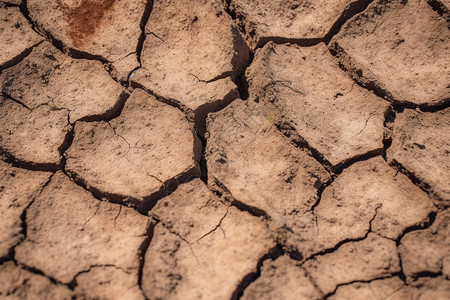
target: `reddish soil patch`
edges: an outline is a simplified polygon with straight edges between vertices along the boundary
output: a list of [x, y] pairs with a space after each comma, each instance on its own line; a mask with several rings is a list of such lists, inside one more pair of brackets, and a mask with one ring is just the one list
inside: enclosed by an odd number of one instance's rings
[[66, 18], [69, 25], [68, 33], [72, 39], [75, 46], [81, 46], [88, 38], [94, 34], [106, 11], [110, 10], [114, 4], [115, 0], [83, 0], [78, 7], [70, 8], [61, 3], [61, 5], [64, 9]]

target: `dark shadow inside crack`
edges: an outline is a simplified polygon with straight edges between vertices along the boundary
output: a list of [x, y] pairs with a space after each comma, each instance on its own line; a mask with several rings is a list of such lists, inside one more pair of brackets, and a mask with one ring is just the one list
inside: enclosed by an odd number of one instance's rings
[[238, 93], [239, 92], [235, 89], [229, 91], [227, 95], [222, 99], [211, 102], [206, 103], [198, 107], [194, 112], [194, 123], [195, 129], [200, 136], [204, 138], [207, 128], [207, 118], [209, 113], [217, 112], [223, 109], [227, 106], [233, 101], [239, 97]]
[[42, 29], [31, 19], [30, 14], [28, 8], [28, 0], [22, 0], [21, 4], [20, 5], [20, 9], [22, 13], [29, 23], [35, 32], [41, 36], [44, 36], [47, 40], [51, 42], [53, 46], [62, 52], [66, 52], [64, 50], [65, 48], [62, 42], [57, 40], [48, 32]]
[[304, 151], [306, 150], [309, 154], [329, 171], [333, 171], [335, 168], [329, 161], [325, 159], [323, 155], [317, 150], [309, 145], [309, 143], [302, 137], [300, 135], [294, 127], [287, 121], [280, 121], [276, 123], [275, 122], [275, 126], [279, 132], [283, 134], [291, 143], [295, 147]]
[[206, 159], [205, 155], [206, 151], [206, 145], [207, 141], [204, 137], [203, 139], [198, 133], [198, 138], [201, 142], [202, 147], [201, 150], [201, 154], [199, 162], [200, 172], [200, 178], [206, 185], [208, 181], [208, 168]]
[[79, 119], [76, 121], [91, 122], [95, 122], [104, 121], [106, 122], [116, 118], [119, 117], [124, 107], [126, 102], [131, 94], [129, 92], [125, 90], [120, 94], [116, 103], [109, 109], [100, 114], [86, 116]]
[[433, 190], [430, 185], [421, 179], [402, 165], [402, 164], [394, 159], [389, 164], [392, 168], [400, 172], [405, 175], [409, 178], [411, 182], [420, 188], [434, 199], [439, 200], [442, 204], [447, 203], [443, 206], [446, 207], [450, 206], [450, 203], [443, 201]]
[[[376, 219], [378, 212], [378, 210], [383, 206], [379, 205], [375, 208], [374, 214], [369, 222], [369, 227], [367, 231], [366, 231], [364, 235], [357, 238], [346, 239], [342, 240], [339, 242], [333, 247], [325, 249], [315, 253], [308, 257], [304, 257], [305, 261], [301, 264], [303, 265], [306, 261], [314, 259], [319, 256], [323, 256], [329, 254], [330, 254], [336, 251], [341, 247], [346, 244], [355, 242], [359, 242], [364, 240], [368, 237], [369, 233], [373, 233], [378, 235], [379, 234], [373, 232], [372, 229], [372, 224], [375, 219]], [[382, 236], [381, 236], [379, 237], [386, 238]]]
[[15, 156], [9, 153], [1, 147], [0, 148], [0, 158], [4, 161], [10, 164], [14, 167], [25, 169], [33, 171], [39, 171], [56, 172], [56, 171], [61, 169], [64, 163], [62, 157], [58, 164], [48, 163], [37, 163], [29, 161], [25, 161], [15, 157]]
[[259, 259], [254, 271], [246, 275], [240, 282], [236, 289], [231, 296], [231, 300], [237, 300], [241, 298], [246, 288], [260, 277], [263, 264], [266, 260], [275, 260], [283, 255], [283, 251], [281, 245], [277, 245], [271, 249], [264, 255]]
[[403, 237], [407, 234], [414, 231], [422, 230], [427, 229], [433, 225], [437, 215], [437, 211], [432, 211], [423, 219], [421, 223], [413, 225], [404, 229], [401, 235], [397, 238], [396, 243], [397, 248], [400, 244]]
[[[316, 45], [322, 42], [327, 44], [331, 41], [332, 37], [338, 33], [343, 25], [350, 19], [357, 14], [363, 12], [374, 0], [356, 0], [349, 4], [330, 28], [327, 34], [323, 37], [309, 38], [290, 38], [278, 36], [265, 36], [260, 38], [257, 42], [254, 51], [265, 46], [267, 43], [272, 42], [276, 44], [284, 44], [289, 43], [298, 45], [302, 47], [308, 47]], [[231, 0], [224, 1], [225, 10], [230, 17], [234, 20], [239, 30], [242, 34], [244, 36], [252, 38], [255, 36], [255, 29], [246, 28], [245, 21], [245, 14], [238, 13], [231, 8]]]
[[381, 276], [377, 277], [367, 280], [356, 280], [344, 283], [338, 284], [333, 291], [329, 293], [324, 296], [324, 299], [327, 299], [332, 296], [335, 295], [339, 287], [351, 285], [357, 283], [370, 283], [374, 281], [380, 280], [393, 278], [395, 277], [399, 277], [400, 274], [396, 273], [392, 273], [392, 274], [385, 276]]
[[338, 19], [332, 26], [329, 31], [322, 40], [327, 44], [331, 41], [332, 37], [338, 33], [343, 25], [350, 19], [357, 14], [363, 12], [369, 5], [369, 4], [373, 2], [373, 0], [356, 0], [348, 5], [344, 10]]
[[137, 60], [139, 64], [140, 66], [141, 64], [141, 56], [143, 47], [146, 37], [146, 33], [145, 28], [147, 24], [153, 9], [154, 1], [152, 0], [147, 0], [147, 2], [140, 23], [141, 34], [138, 40], [137, 47], [136, 45]]
[[387, 151], [390, 147], [392, 144], [392, 140], [393, 128], [396, 117], [396, 112], [391, 105], [386, 111], [384, 116], [384, 120], [383, 127], [384, 125], [383, 142], [383, 151], [382, 155], [385, 160], [386, 160], [387, 155]]
[[[437, 214], [437, 212], [433, 211], [434, 212], [430, 212], [428, 216], [420, 223], [419, 224], [415, 224], [409, 227], [404, 229], [401, 235], [397, 238], [396, 243], [397, 250], [400, 245], [403, 238], [406, 234], [414, 231], [427, 229], [428, 228], [432, 226], [436, 218]], [[402, 257], [398, 251], [398, 255], [400, 270], [401, 271], [397, 274], [402, 281], [406, 283], [407, 283], [407, 279], [403, 269], [403, 262]], [[425, 271], [423, 276], [428, 277], [428, 273], [431, 274], [436, 274], [434, 273]], [[414, 274], [414, 280], [418, 278], [420, 274]], [[438, 275], [429, 275], [432, 277], [436, 277]]]
[[40, 270], [34, 267], [29, 266], [22, 263], [18, 262], [14, 259], [13, 262], [14, 262], [16, 266], [18, 266], [31, 273], [42, 276], [48, 279], [52, 283], [56, 285], [60, 285], [65, 286], [70, 289], [71, 289], [69, 285], [69, 284], [64, 283], [52, 277]]
[[[143, 242], [139, 248], [138, 253], [139, 262], [138, 275], [138, 279], [137, 283], [140, 289], [141, 291], [142, 289], [142, 285], [143, 271], [145, 263], [145, 256], [147, 251], [149, 247], [154, 234], [154, 229], [158, 222], [150, 218], [146, 234], [146, 238]], [[143, 295], [145, 296], [145, 294], [143, 291]]]
[[225, 202], [229, 203], [241, 211], [246, 212], [253, 216], [258, 217], [262, 217], [268, 221], [271, 217], [263, 210], [257, 207], [251, 206], [244, 203], [234, 198], [230, 191], [226, 187], [225, 185], [221, 183], [218, 179], [212, 177], [209, 180], [208, 188], [220, 199]]
[[41, 41], [37, 43], [28, 48], [25, 49], [20, 53], [8, 61], [0, 65], [0, 73], [2, 73], [2, 71], [16, 65], [22, 61], [32, 52], [34, 48], [38, 47], [43, 41]]
[[337, 58], [339, 62], [339, 67], [353, 79], [359, 86], [372, 92], [377, 96], [390, 102], [394, 110], [401, 110], [406, 108], [417, 109], [428, 112], [436, 112], [450, 107], [450, 96], [435, 103], [431, 103], [417, 104], [408, 100], [400, 100], [395, 98], [388, 90], [383, 88], [376, 82], [365, 77], [362, 70], [357, 66], [355, 64], [350, 56], [346, 52], [337, 42], [331, 43], [330, 41], [328, 48], [331, 55]]
[[339, 63], [339, 67], [346, 73], [361, 87], [368, 90], [373, 92], [377, 96], [391, 102], [395, 102], [393, 96], [387, 91], [383, 89], [379, 86], [375, 82], [364, 79], [363, 75], [362, 70], [353, 65], [353, 63], [349, 55], [345, 51], [337, 42], [332, 43], [328, 42], [328, 47], [330, 54], [338, 59]]
[[149, 211], [155, 206], [158, 201], [174, 192], [180, 184], [190, 181], [200, 176], [197, 165], [185, 172], [165, 181], [158, 190], [147, 196], [139, 199], [124, 195], [103, 191], [95, 187], [90, 185], [80, 176], [76, 173], [65, 169], [62, 171], [78, 185], [92, 194], [96, 199], [101, 201], [106, 200], [110, 202], [126, 206], [131, 207], [141, 214], [147, 216]]
[[136, 211], [145, 216], [147, 216], [147, 210], [143, 206], [142, 200], [132, 198], [122, 195], [109, 193], [101, 191], [94, 187], [90, 186], [80, 177], [76, 174], [67, 170], [63, 169], [64, 174], [72, 180], [76, 184], [93, 195], [93, 197], [100, 201], [108, 200], [108, 202], [123, 205], [128, 207], [132, 206]]
[[435, 11], [447, 21], [448, 27], [450, 30], [450, 8], [445, 6], [442, 1], [438, 0], [426, 0], [426, 1], [432, 8]]

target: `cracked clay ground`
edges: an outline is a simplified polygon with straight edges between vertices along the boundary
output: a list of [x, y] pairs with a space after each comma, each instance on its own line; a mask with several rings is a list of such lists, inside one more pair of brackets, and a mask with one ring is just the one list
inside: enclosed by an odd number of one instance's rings
[[351, 300], [450, 299], [450, 0], [274, 0], [0, 0], [0, 299], [238, 299], [252, 300], [310, 299]]

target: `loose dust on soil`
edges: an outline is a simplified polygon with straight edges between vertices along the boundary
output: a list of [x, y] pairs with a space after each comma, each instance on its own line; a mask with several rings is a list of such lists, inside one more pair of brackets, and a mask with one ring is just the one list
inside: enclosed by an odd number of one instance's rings
[[450, 299], [450, 2], [445, 0], [342, 0], [338, 1], [160, 0], [0, 0], [0, 291], [0, 299], [391, 299]]

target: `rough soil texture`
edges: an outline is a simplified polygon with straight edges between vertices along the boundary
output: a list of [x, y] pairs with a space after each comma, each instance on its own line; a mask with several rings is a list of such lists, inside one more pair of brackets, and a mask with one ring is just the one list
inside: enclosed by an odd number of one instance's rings
[[[423, 182], [423, 186], [438, 196], [438, 201], [448, 207], [450, 200], [450, 159], [450, 109], [448, 108], [435, 113], [429, 113], [407, 109], [397, 115], [394, 125], [392, 146], [388, 151], [388, 157], [390, 162], [403, 168], [408, 172], [412, 173], [419, 180]], [[437, 134], [440, 138], [434, 138]]]
[[401, 241], [399, 251], [402, 261], [404, 272], [408, 279], [413, 279], [424, 273], [443, 274], [448, 280], [450, 277], [450, 214], [448, 210], [438, 215], [433, 225], [425, 230], [407, 233]]
[[266, 260], [261, 269], [261, 276], [255, 281], [248, 286], [243, 295], [242, 299], [248, 300], [265, 299], [319, 299], [323, 298], [323, 294], [316, 288], [300, 264], [286, 255], [285, 255], [274, 261]]
[[[57, 172], [46, 187], [35, 200], [26, 212], [27, 226], [27, 234], [24, 242], [15, 248], [15, 258], [26, 265], [40, 270], [60, 282], [70, 283], [79, 272], [90, 272], [92, 266], [110, 265], [123, 270], [132, 276], [137, 274], [139, 265], [138, 250], [146, 237], [148, 218], [139, 214], [132, 209], [116, 204], [96, 200], [91, 194], [75, 184], [61, 172]], [[50, 265], [45, 258], [52, 260]]]
[[36, 166], [47, 166], [52, 169], [59, 165], [61, 161], [61, 149], [68, 134], [71, 128], [69, 121], [69, 111], [65, 109], [57, 110], [48, 105], [42, 105], [33, 110], [29, 109], [17, 102], [0, 96], [0, 152], [6, 152], [13, 160]]
[[205, 131], [204, 122], [207, 112], [217, 110], [225, 106], [238, 96], [237, 86], [233, 82], [248, 62], [249, 55], [248, 49], [239, 32], [231, 19], [226, 13], [220, 1], [216, 0], [209, 1], [203, 0], [188, 1], [178, 0], [166, 0], [164, 1], [155, 1], [151, 15], [145, 28], [146, 36], [141, 58], [143, 64], [132, 77], [133, 82], [158, 95], [195, 114], [197, 129], [202, 135]]
[[258, 113], [258, 104], [244, 102], [238, 99], [225, 109], [220, 112], [210, 115], [208, 122], [208, 142], [206, 153], [210, 185], [217, 185], [218, 189], [226, 189], [235, 199], [243, 204], [275, 219], [295, 213], [302, 214], [309, 210], [318, 199], [317, 190], [331, 178], [324, 168], [304, 151], [293, 146], [262, 113]]
[[184, 115], [177, 109], [157, 101], [154, 97], [137, 88], [126, 103], [120, 116], [108, 122], [80, 122], [76, 124], [74, 137], [72, 145], [66, 152], [67, 162], [66, 169], [71, 173], [86, 184], [103, 194], [108, 194], [128, 202], [137, 202], [144, 205], [160, 192], [166, 193], [178, 185], [179, 180], [184, 181], [199, 174], [197, 158], [199, 152], [197, 139]]
[[276, 245], [266, 228], [257, 218], [221, 202], [198, 178], [183, 185], [174, 193], [158, 203], [154, 210], [159, 222], [154, 229], [152, 241], [146, 253], [142, 281], [143, 289], [149, 299], [227, 299], [236, 289], [243, 277], [255, 270], [259, 258]]
[[448, 0], [427, 0], [427, 1], [432, 8], [442, 16], [447, 22], [449, 29], [450, 27], [450, 1]]
[[315, 257], [304, 264], [305, 269], [321, 291], [325, 294], [330, 294], [340, 285], [350, 283], [356, 281], [368, 281], [385, 276], [401, 271], [399, 258], [396, 252], [395, 242], [372, 233], [370, 233], [367, 238], [361, 241], [347, 243], [336, 249], [336, 251]]
[[[14, 246], [23, 240], [24, 236], [22, 228], [22, 221], [21, 217], [23, 212], [38, 195], [52, 174], [48, 172], [37, 172], [13, 167], [0, 160], [0, 200], [0, 222], [2, 230], [0, 233], [0, 257], [6, 257]], [[24, 182], [28, 183], [23, 186]]]
[[17, 6], [21, 4], [22, 0], [1, 0], [0, 3], [2, 4], [6, 4], [13, 5]]
[[388, 106], [387, 102], [359, 86], [353, 81], [340, 69], [336, 60], [322, 43], [316, 46], [304, 48], [294, 45], [279, 45], [270, 43], [255, 53], [255, 58], [252, 64], [247, 70], [250, 87], [250, 100], [264, 103], [274, 123], [281, 127], [290, 135], [300, 134], [299, 139], [305, 142], [333, 166], [337, 166], [353, 158], [371, 152], [376, 152], [383, 148], [383, 122]]
[[364, 238], [369, 231], [390, 239], [396, 240], [409, 228], [428, 222], [431, 215], [435, 213], [436, 209], [426, 193], [410, 182], [406, 176], [390, 168], [382, 158], [377, 157], [363, 162], [356, 163], [347, 169], [328, 187], [323, 191], [320, 203], [316, 206], [314, 211], [316, 218], [317, 234], [311, 236], [311, 241], [305, 240], [299, 241], [299, 246], [305, 254], [333, 248], [344, 240], [356, 240]]
[[421, 300], [450, 298], [450, 23], [449, 0], [345, 0], [339, 1], [153, 0], [0, 0], [0, 233], [0, 299], [156, 299], [302, 299]]
[[76, 278], [77, 287], [76, 285], [74, 293], [75, 291], [76, 298], [85, 299], [129, 299], [144, 300], [145, 297], [141, 289], [139, 288], [136, 275], [127, 271], [112, 265], [106, 266], [95, 266], [90, 268], [89, 272], [80, 273]]
[[334, 300], [338, 299], [347, 300], [353, 299], [360, 300], [369, 300], [384, 299], [391, 300], [414, 299], [420, 300], [433, 299], [446, 300], [450, 292], [450, 287], [448, 283], [445, 279], [437, 278], [422, 278], [407, 286], [399, 277], [391, 277], [393, 278], [381, 279], [365, 283], [353, 283], [339, 287], [334, 295], [328, 298]]
[[62, 54], [48, 42], [44, 42], [35, 48], [23, 61], [7, 70], [0, 77], [0, 82], [3, 94], [21, 103], [32, 111], [42, 105], [48, 105], [55, 109], [66, 109], [69, 113], [69, 122], [73, 123], [80, 119], [93, 118], [114, 113], [115, 107], [120, 100], [121, 93], [125, 90], [122, 86], [113, 80], [100, 62], [84, 59], [73, 59]]
[[419, 0], [399, 1], [391, 1], [379, 0], [372, 3], [365, 12], [354, 17], [346, 23], [339, 34], [334, 37], [330, 44], [334, 50], [338, 51], [341, 62], [352, 74], [357, 81], [370, 88], [381, 89], [388, 99], [402, 103], [425, 106], [432, 106], [441, 105], [449, 102], [450, 84], [449, 86], [450, 70], [447, 59], [450, 55], [450, 34], [446, 22], [424, 1]]
[[141, 22], [148, 9], [146, 0], [47, 0], [30, 0], [26, 2], [29, 16], [41, 33], [49, 35], [63, 47], [68, 48], [73, 52], [77, 53], [81, 52], [104, 61], [110, 62], [115, 69], [117, 79], [126, 80], [131, 72], [139, 66], [137, 49], [137, 45], [141, 36]]
[[261, 47], [267, 42], [273, 40], [281, 42], [287, 42], [292, 41], [307, 44], [319, 41], [328, 37], [342, 21], [342, 17], [362, 7], [371, 1], [361, 0], [355, 1], [349, 0], [327, 1], [322, 0], [318, 1], [306, 1], [292, 0], [274, 1], [230, 0], [229, 3], [229, 10], [236, 15], [236, 21], [246, 35], [249, 45], [253, 48]]
[[0, 53], [0, 68], [8, 63], [12, 64], [22, 56], [34, 46], [43, 40], [43, 38], [33, 31], [31, 26], [23, 15], [18, 7], [7, 7], [0, 2], [0, 39], [2, 42], [2, 50]]
[[62, 299], [67, 300], [72, 299], [73, 294], [71, 290], [65, 286], [60, 284], [56, 284], [46, 277], [29, 271], [11, 261], [0, 265], [0, 297], [4, 299]]

